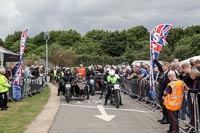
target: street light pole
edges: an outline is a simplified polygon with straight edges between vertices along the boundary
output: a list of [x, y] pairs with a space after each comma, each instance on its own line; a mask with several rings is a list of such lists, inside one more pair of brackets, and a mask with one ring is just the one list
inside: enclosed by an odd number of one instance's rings
[[[46, 41], [46, 73], [47, 77], [46, 78], [48, 77], [48, 41], [50, 38], [49, 32], [48, 31], [44, 33], [44, 38]], [[48, 82], [47, 78], [46, 81], [47, 82]]]

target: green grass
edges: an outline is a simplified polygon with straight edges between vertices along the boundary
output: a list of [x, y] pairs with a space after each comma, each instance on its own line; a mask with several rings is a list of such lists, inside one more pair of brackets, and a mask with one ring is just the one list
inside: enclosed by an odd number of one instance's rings
[[48, 87], [47, 89], [46, 89], [42, 93], [34, 95], [33, 97], [23, 99], [20, 101], [14, 103], [10, 102], [8, 102], [8, 107], [9, 107], [7, 111], [0, 111], [0, 133], [23, 133], [28, 125], [32, 122], [35, 118], [42, 110], [46, 104], [48, 100], [50, 95], [50, 91]]

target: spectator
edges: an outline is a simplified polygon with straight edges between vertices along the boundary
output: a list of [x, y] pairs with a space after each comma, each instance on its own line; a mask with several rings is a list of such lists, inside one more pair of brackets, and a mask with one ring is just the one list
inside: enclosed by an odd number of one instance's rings
[[32, 75], [36, 78], [40, 76], [39, 68], [40, 67], [36, 66], [32, 73]]
[[197, 68], [200, 72], [200, 59], [197, 59], [195, 62], [196, 69]]
[[162, 124], [168, 124], [169, 122], [167, 111], [167, 110], [164, 104], [163, 105], [163, 100], [162, 98], [164, 94], [164, 91], [170, 81], [168, 77], [169, 67], [170, 69], [170, 64], [167, 62], [163, 62], [162, 65], [154, 58], [154, 60], [153, 60], [156, 65], [158, 68], [160, 73], [159, 78], [158, 76], [160, 87], [159, 85], [160, 89], [159, 88], [160, 92], [160, 93], [158, 98], [161, 106], [162, 108], [163, 118], [157, 121], [160, 122]]
[[[196, 69], [192, 69], [190, 75], [190, 76], [194, 81], [192, 86], [190, 90], [189, 89], [189, 94], [192, 93], [196, 93], [196, 95], [199, 91], [200, 93], [200, 72]], [[191, 99], [190, 95], [188, 95], [189, 97], [188, 101], [190, 116], [191, 122], [189, 123], [193, 126], [195, 126], [195, 120], [196, 122], [194, 115], [194, 103], [192, 101], [192, 97]], [[200, 98], [200, 97], [198, 94], [198, 105], [200, 109]], [[199, 108], [198, 110], [200, 111], [200, 110]]]
[[195, 65], [195, 60], [194, 59], [190, 59], [190, 63], [191, 69], [195, 69], [196, 68]]
[[136, 64], [137, 70], [139, 72], [138, 79], [141, 79], [147, 76], [147, 71], [143, 68], [142, 67], [140, 64]]
[[7, 110], [8, 106], [7, 105], [8, 96], [7, 95], [8, 90], [11, 85], [9, 84], [7, 78], [6, 79], [5, 74], [6, 70], [4, 68], [0, 68], [0, 110]]
[[6, 71], [5, 76], [7, 79], [11, 81], [13, 79], [12, 75], [12, 71], [10, 67], [6, 68]]
[[30, 77], [31, 77], [31, 75], [30, 66], [26, 66], [24, 70], [24, 73], [23, 74], [25, 78]]
[[14, 77], [14, 75], [17, 69], [19, 63], [18, 63], [13, 67], [12, 72], [12, 77]]
[[183, 63], [181, 69], [182, 67], [182, 71], [183, 75], [182, 73], [182, 79], [186, 84], [188, 87], [192, 87], [193, 83], [193, 81], [190, 76], [191, 69], [189, 64], [187, 63]]

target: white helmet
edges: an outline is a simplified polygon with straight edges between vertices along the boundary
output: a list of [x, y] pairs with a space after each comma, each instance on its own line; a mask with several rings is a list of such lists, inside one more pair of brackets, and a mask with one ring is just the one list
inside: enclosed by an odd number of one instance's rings
[[109, 72], [110, 77], [111, 76], [114, 76], [115, 74], [115, 72], [112, 68]]
[[71, 69], [68, 67], [65, 68], [66, 71]]
[[109, 66], [106, 70], [108, 73], [110, 70]]

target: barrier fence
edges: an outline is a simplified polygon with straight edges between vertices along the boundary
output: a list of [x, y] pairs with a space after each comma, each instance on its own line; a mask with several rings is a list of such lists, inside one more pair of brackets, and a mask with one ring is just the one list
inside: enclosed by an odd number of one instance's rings
[[[47, 85], [46, 82], [47, 84], [46, 80], [46, 76], [41, 76], [36, 78], [34, 77], [23, 78], [22, 83], [21, 92], [21, 96], [22, 100], [24, 98], [26, 98], [33, 95], [35, 93], [42, 92], [46, 86]], [[13, 91], [12, 86], [9, 90], [8, 95], [10, 100], [11, 99], [14, 103], [13, 96]]]
[[[121, 78], [121, 85], [122, 91], [126, 94], [127, 94], [133, 98], [137, 99], [139, 103], [140, 102], [141, 103], [146, 102], [143, 104], [149, 104], [150, 109], [151, 109], [156, 112], [160, 113], [161, 106], [160, 106], [158, 98], [159, 91], [159, 87], [158, 84], [155, 84], [156, 91], [157, 97], [156, 95], [156, 99], [152, 99], [150, 94], [149, 91], [149, 85], [146, 79], [142, 79], [140, 80], [136, 78], [132, 79], [129, 79]], [[185, 96], [182, 105], [182, 107], [179, 112], [179, 118], [181, 125], [185, 126], [183, 128], [189, 132], [200, 132], [200, 121], [199, 114], [200, 108], [199, 110], [200, 98], [200, 94], [196, 94], [185, 92]]]

